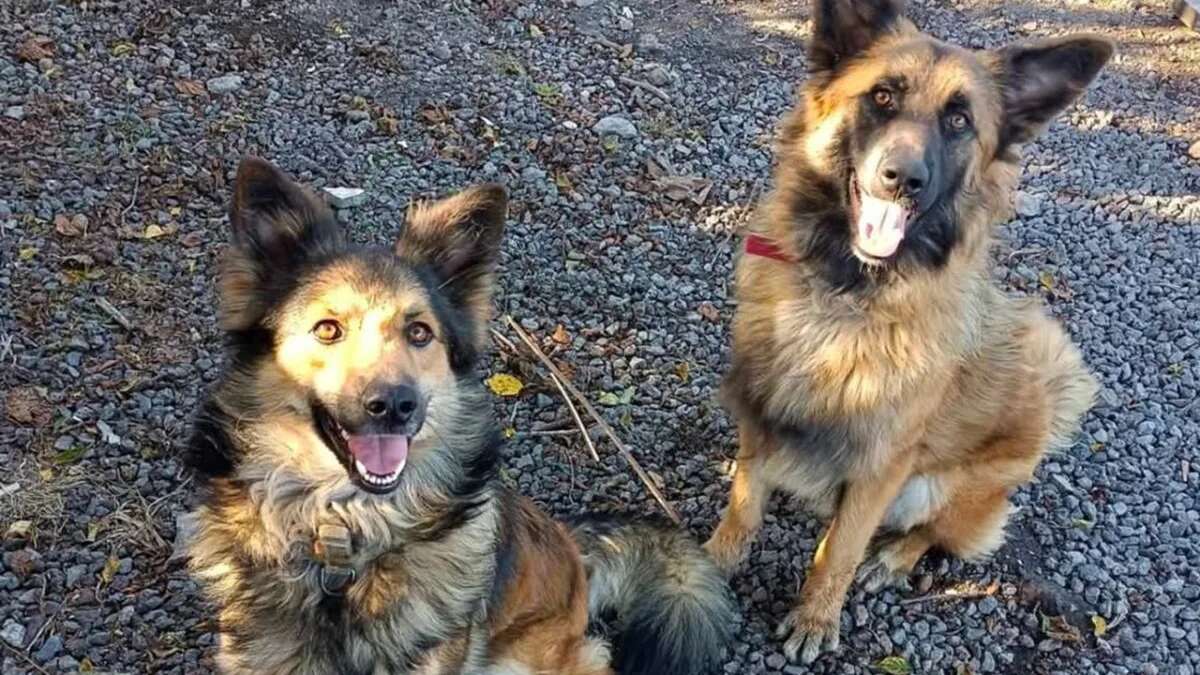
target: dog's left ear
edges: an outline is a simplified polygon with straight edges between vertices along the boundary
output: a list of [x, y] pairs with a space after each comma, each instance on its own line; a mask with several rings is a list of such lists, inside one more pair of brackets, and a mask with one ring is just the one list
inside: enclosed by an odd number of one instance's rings
[[1000, 148], [1028, 142], [1037, 137], [1056, 116], [1074, 102], [1094, 79], [1113, 55], [1115, 47], [1109, 39], [1092, 35], [1078, 35], [1007, 46], [992, 54], [991, 67], [1000, 85], [1003, 98], [1003, 119], [1000, 136]]
[[808, 52], [810, 71], [819, 73], [832, 70], [844, 61], [853, 57], [864, 51], [883, 35], [896, 29], [903, 18], [903, 2], [899, 0], [814, 0], [812, 7], [813, 17], [813, 33]]
[[468, 188], [455, 195], [438, 201], [415, 204], [409, 209], [403, 230], [395, 245], [395, 254], [411, 263], [430, 267], [434, 271], [451, 303], [473, 315], [479, 326], [485, 327], [490, 316], [494, 269], [497, 263], [507, 210], [507, 194], [505, 188], [496, 184], [485, 184]]

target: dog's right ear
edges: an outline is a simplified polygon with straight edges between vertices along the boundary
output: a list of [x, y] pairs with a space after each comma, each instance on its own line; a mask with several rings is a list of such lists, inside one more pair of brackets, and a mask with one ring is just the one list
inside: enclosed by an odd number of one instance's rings
[[816, 73], [830, 71], [846, 60], [862, 52], [883, 35], [894, 30], [903, 18], [903, 2], [899, 0], [814, 0], [812, 9], [813, 15], [813, 34], [808, 52], [810, 71]]
[[219, 285], [222, 326], [230, 330], [248, 327], [260, 318], [262, 309], [261, 295], [271, 281], [291, 272], [300, 262], [322, 250], [336, 246], [341, 240], [340, 229], [331, 211], [321, 200], [266, 160], [247, 156], [239, 165], [235, 181], [233, 199], [230, 211], [233, 251], [223, 262]]

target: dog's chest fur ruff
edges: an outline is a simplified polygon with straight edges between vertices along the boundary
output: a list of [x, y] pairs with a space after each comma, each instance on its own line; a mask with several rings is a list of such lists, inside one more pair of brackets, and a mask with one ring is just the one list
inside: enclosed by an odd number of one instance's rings
[[[499, 512], [489, 494], [469, 519], [428, 539], [412, 538], [410, 519], [392, 502], [341, 489], [336, 482], [317, 486], [276, 471], [249, 485], [224, 482], [214, 486], [214, 499], [198, 510], [198, 528], [190, 548], [193, 570], [219, 608], [223, 643], [219, 658], [222, 671], [235, 673], [288, 672], [304, 673], [469, 672], [482, 666], [487, 643], [486, 608], [494, 583]], [[319, 564], [312, 558], [312, 547], [320, 521], [335, 518], [356, 533], [355, 565], [360, 575], [340, 596], [322, 591]]]

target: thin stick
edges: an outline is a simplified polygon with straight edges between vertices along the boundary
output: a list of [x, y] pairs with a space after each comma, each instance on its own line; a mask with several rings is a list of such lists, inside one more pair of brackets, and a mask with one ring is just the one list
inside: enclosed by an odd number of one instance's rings
[[573, 429], [546, 430], [516, 431], [515, 435], [519, 437], [524, 436], [530, 437], [549, 436], [565, 436], [576, 435], [582, 433], [579, 429], [571, 428]]
[[621, 441], [609, 424], [605, 421], [587, 399], [561, 372], [540, 349], [524, 329], [510, 316], [506, 315], [505, 320], [518, 336], [550, 371], [559, 378], [562, 384], [578, 401], [610, 439], [644, 485], [674, 523], [678, 524], [682, 522], [674, 508], [670, 505], [660, 491], [629, 450]]
[[642, 89], [658, 97], [664, 101], [670, 102], [670, 96], [661, 89], [647, 82], [630, 78], [621, 75], [618, 80], [627, 85]]
[[45, 675], [49, 675], [48, 671], [41, 667], [34, 661], [22, 650], [13, 647], [6, 642], [0, 641], [0, 643], [7, 649], [18, 656], [23, 660], [31, 667], [39, 673]]
[[112, 318], [125, 329], [130, 331], [134, 331], [134, 324], [117, 308], [106, 299], [102, 297], [96, 297], [93, 302], [102, 310]]
[[551, 378], [557, 387], [573, 418], [580, 431], [590, 453], [595, 462], [599, 463], [600, 459], [590, 435], [569, 395], [564, 387], [563, 383], [557, 375], [552, 373]]
[[913, 598], [901, 600], [899, 604], [906, 605], [917, 604], [934, 600], [963, 600], [980, 598], [989, 596], [994, 594], [992, 591], [986, 590], [981, 591], [959, 592], [947, 592], [931, 594]]
[[[551, 372], [551, 379], [558, 389], [563, 400], [566, 404], [578, 428], [584, 439], [592, 458], [599, 464], [600, 459], [586, 426], [559, 378]], [[496, 339], [504, 344], [515, 354], [520, 352], [516, 346], [506, 337], [492, 329], [491, 332]]]

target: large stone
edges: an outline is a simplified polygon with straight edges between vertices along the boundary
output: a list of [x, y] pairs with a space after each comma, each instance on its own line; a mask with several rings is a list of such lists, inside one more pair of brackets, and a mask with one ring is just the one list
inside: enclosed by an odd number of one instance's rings
[[243, 79], [240, 75], [230, 74], [209, 79], [206, 83], [207, 88], [209, 92], [215, 95], [220, 95], [233, 92], [240, 88], [243, 83]]
[[1017, 191], [1014, 204], [1017, 214], [1024, 218], [1029, 218], [1038, 216], [1042, 210], [1042, 206], [1040, 198], [1030, 193], [1023, 191]]
[[638, 137], [638, 131], [635, 125], [628, 119], [620, 115], [610, 115], [601, 119], [594, 125], [593, 130], [598, 134], [602, 136], [613, 135], [625, 139], [632, 139]]
[[360, 188], [344, 187], [327, 187], [323, 190], [329, 197], [332, 204], [335, 208], [344, 209], [355, 207], [365, 203], [367, 196], [365, 190]]

